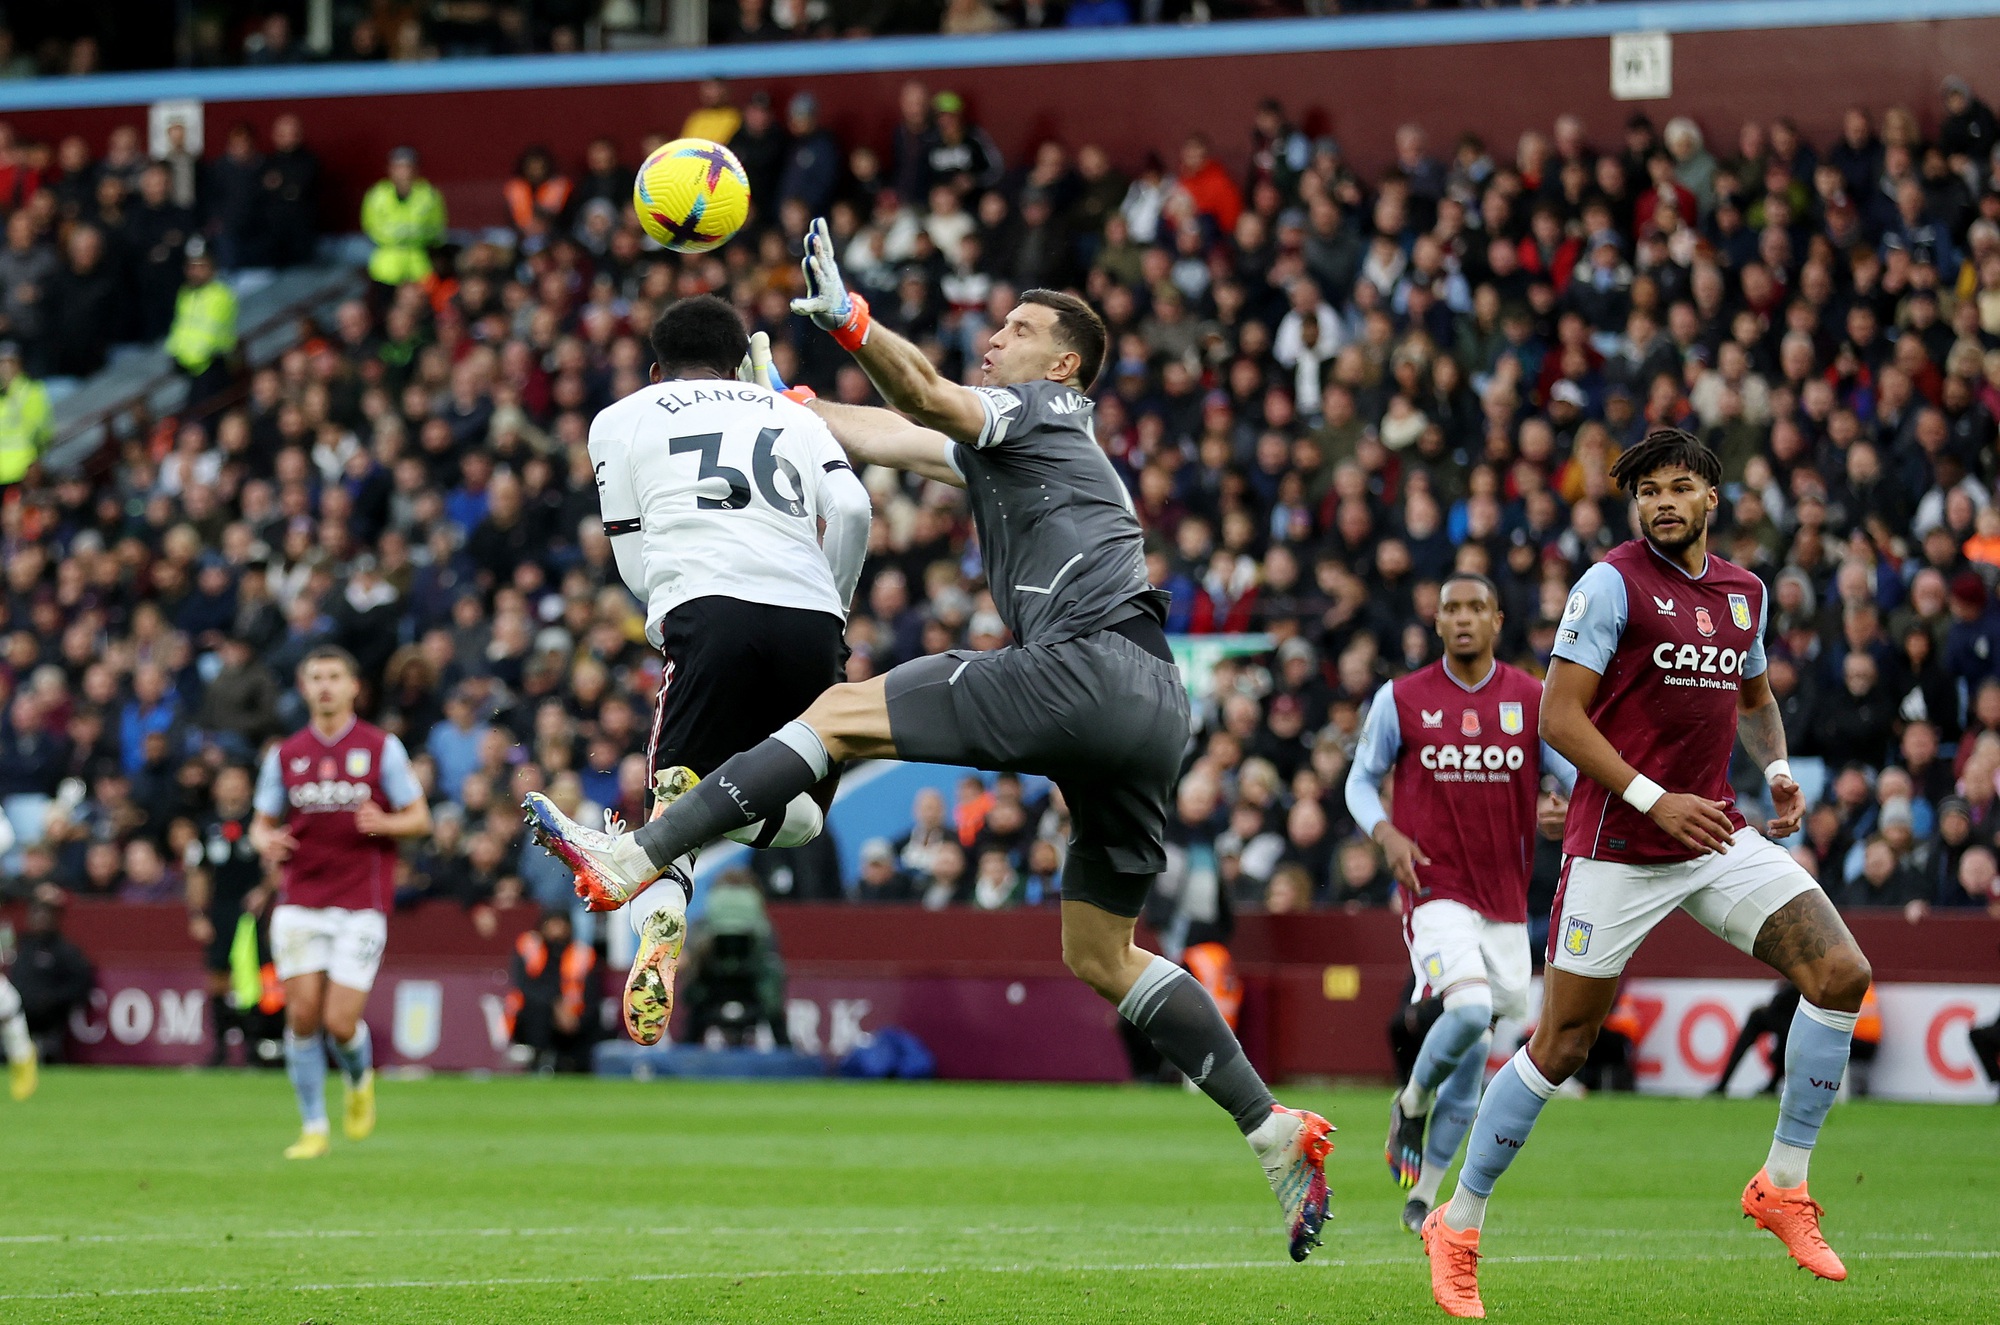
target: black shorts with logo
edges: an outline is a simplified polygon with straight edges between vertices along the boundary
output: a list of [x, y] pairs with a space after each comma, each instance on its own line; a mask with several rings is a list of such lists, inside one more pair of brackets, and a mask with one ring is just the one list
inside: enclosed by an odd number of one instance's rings
[[682, 765], [705, 777], [728, 758], [754, 746], [800, 714], [827, 688], [839, 681], [845, 624], [830, 612], [757, 604], [720, 595], [685, 601], [662, 620], [663, 650], [667, 664], [648, 745], [648, 771]]

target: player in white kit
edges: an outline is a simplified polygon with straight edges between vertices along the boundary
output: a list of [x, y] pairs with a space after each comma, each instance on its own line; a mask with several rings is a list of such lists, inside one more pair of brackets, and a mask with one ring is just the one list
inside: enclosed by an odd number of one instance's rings
[[[664, 653], [665, 669], [647, 751], [661, 805], [798, 714], [840, 677], [846, 614], [866, 552], [872, 513], [870, 498], [820, 417], [761, 382], [737, 380], [752, 346], [733, 307], [704, 295], [675, 302], [651, 328], [655, 382], [604, 409], [593, 422], [589, 441], [605, 528], [626, 586], [645, 603], [647, 638]], [[693, 859], [682, 857], [676, 886], [651, 888], [625, 909], [640, 941], [623, 1000], [627, 1030], [642, 1045], [659, 1041], [670, 1015]], [[801, 845], [819, 834], [832, 779], [790, 803], [781, 819], [753, 824], [729, 836], [756, 847]], [[529, 822], [547, 805], [531, 796]]]

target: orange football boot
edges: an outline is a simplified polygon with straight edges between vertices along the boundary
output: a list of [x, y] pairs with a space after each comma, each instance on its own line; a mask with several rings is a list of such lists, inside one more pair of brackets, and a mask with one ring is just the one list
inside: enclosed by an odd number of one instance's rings
[[1479, 1229], [1453, 1230], [1444, 1223], [1444, 1207], [1439, 1207], [1426, 1218], [1422, 1226], [1421, 1235], [1430, 1264], [1433, 1295], [1438, 1305], [1451, 1317], [1484, 1319], [1486, 1314], [1478, 1289]]
[[1741, 1204], [1745, 1216], [1779, 1238], [1797, 1264], [1823, 1279], [1840, 1282], [1848, 1276], [1844, 1265], [1827, 1243], [1820, 1230], [1821, 1206], [1809, 1196], [1805, 1182], [1790, 1190], [1777, 1187], [1762, 1169], [1745, 1187]]

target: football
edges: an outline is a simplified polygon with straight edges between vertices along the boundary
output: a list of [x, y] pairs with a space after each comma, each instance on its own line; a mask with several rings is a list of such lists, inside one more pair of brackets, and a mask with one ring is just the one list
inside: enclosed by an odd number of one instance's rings
[[637, 172], [634, 188], [634, 209], [644, 232], [666, 248], [685, 253], [705, 253], [730, 240], [747, 218], [750, 196], [747, 176], [737, 158], [724, 146], [701, 139], [685, 138], [671, 141], [654, 150]]

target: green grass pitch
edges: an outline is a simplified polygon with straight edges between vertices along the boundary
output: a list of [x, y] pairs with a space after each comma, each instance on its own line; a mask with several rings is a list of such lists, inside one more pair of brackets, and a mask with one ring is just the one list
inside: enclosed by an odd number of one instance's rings
[[[280, 1074], [51, 1070], [30, 1103], [0, 1106], [0, 1321], [398, 1322], [925, 1321], [1340, 1322], [1438, 1320], [1418, 1243], [1396, 1222], [1402, 1201], [1380, 1158], [1387, 1090], [1284, 1092], [1341, 1125], [1327, 1246], [1303, 1267], [1288, 1262], [1273, 1201], [1245, 1146], [1206, 1100], [1172, 1089], [826, 1083], [742, 1085], [454, 1078], [383, 1082], [379, 1134], [314, 1163], [286, 1163], [278, 1153], [294, 1134], [291, 1098]], [[1843, 1286], [1812, 1281], [1736, 1212], [1737, 1195], [1766, 1150], [1774, 1103], [1610, 1098], [1555, 1102], [1493, 1201], [1483, 1282], [1492, 1319], [1528, 1322], [1989, 1322], [2000, 1316], [2000, 1134], [1993, 1109], [1855, 1103], [1836, 1109], [1814, 1167], [1814, 1189], [1853, 1277]]]

